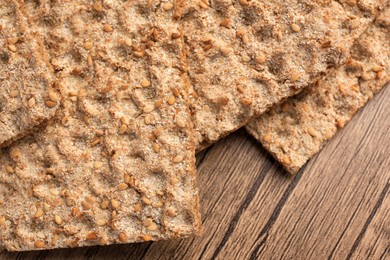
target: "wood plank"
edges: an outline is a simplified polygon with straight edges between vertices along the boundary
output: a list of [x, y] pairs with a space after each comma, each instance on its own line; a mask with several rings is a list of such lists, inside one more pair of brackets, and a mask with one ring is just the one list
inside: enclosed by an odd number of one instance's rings
[[348, 258], [357, 259], [390, 259], [390, 204], [389, 189], [390, 183], [388, 183], [387, 188], [384, 192], [382, 197], [377, 203], [374, 209], [369, 218], [366, 222], [363, 228], [360, 232], [358, 237], [355, 241], [348, 255]]
[[[390, 142], [390, 121], [385, 119], [390, 117], [390, 104], [387, 99], [390, 95], [390, 88], [387, 88], [360, 113], [327, 145], [323, 151], [309, 162], [301, 179], [287, 200], [277, 220], [271, 223], [271, 227], [259, 225], [257, 219], [263, 216], [264, 212], [256, 217], [253, 213], [260, 208], [262, 204], [253, 203], [242, 217], [236, 232], [219, 255], [220, 259], [231, 258], [246, 259], [267, 258], [272, 256], [278, 259], [284, 257], [288, 259], [311, 258], [324, 258], [330, 256], [335, 259], [345, 258], [373, 209], [390, 179], [390, 156], [390, 146], [381, 144]], [[236, 244], [244, 238], [246, 242]], [[245, 250], [241, 249], [245, 243]]]

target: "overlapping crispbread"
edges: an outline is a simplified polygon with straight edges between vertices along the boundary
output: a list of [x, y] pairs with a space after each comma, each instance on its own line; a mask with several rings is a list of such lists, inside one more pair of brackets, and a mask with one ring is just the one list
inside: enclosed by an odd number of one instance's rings
[[382, 0], [341, 3], [334, 1], [276, 0], [270, 1], [248, 0], [200, 0], [198, 1], [188, 1], [186, 5], [177, 12], [183, 24], [188, 49], [189, 71], [190, 80], [193, 87], [193, 99], [192, 110], [199, 149], [213, 142], [247, 123], [250, 119], [263, 113], [271, 106], [296, 93], [309, 84], [314, 82], [330, 68], [339, 66], [346, 61], [351, 44], [365, 29], [386, 1]]
[[0, 147], [5, 145], [27, 134], [35, 127], [53, 116], [58, 105], [55, 99], [56, 93], [51, 87], [51, 73], [42, 59], [41, 54], [41, 48], [36, 35], [29, 33], [25, 26], [25, 22], [17, 10], [16, 3], [12, 0], [4, 0], [0, 5], [0, 110]]
[[158, 4], [147, 1], [107, 1], [93, 3], [88, 0], [60, 0], [53, 2], [26, 1], [23, 11], [29, 18], [31, 24], [44, 38], [44, 43], [49, 52], [49, 59], [55, 69], [57, 78], [56, 85], [62, 96], [61, 108], [47, 127], [3, 150], [0, 155], [0, 247], [15, 251], [134, 242], [184, 237], [199, 233], [201, 226], [198, 208], [198, 194], [196, 183], [193, 130], [188, 107], [188, 90], [186, 86], [183, 59], [183, 44], [178, 25], [171, 20], [174, 6]]
[[355, 43], [352, 48], [351, 53], [352, 57], [345, 66], [333, 71], [326, 77], [303, 91], [295, 97], [290, 98], [285, 102], [270, 111], [248, 125], [247, 129], [290, 173], [294, 174], [315, 154], [319, 151], [330, 138], [351, 119], [353, 115], [371, 99], [373, 95], [381, 89], [390, 79], [390, 9], [388, 8], [378, 18]]

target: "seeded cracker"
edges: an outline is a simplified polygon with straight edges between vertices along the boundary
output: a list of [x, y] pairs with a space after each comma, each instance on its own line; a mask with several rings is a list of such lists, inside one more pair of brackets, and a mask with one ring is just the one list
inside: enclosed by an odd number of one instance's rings
[[352, 48], [351, 53], [352, 57], [345, 66], [333, 71], [326, 77], [303, 91], [295, 97], [289, 99], [284, 103], [276, 107], [248, 125], [247, 129], [256, 139], [260, 141], [263, 145], [290, 173], [294, 174], [315, 154], [324, 146], [326, 142], [334, 136], [338, 128], [342, 128], [360, 108], [364, 106], [390, 79], [390, 8], [388, 8], [379, 17], [355, 43]]
[[55, 119], [42, 131], [22, 140], [3, 151], [0, 156], [0, 247], [14, 251], [136, 242], [186, 237], [200, 232], [200, 221], [196, 181], [193, 133], [187, 101], [188, 91], [184, 85], [182, 37], [172, 37], [172, 33], [180, 34], [177, 24], [172, 21], [173, 10], [147, 1], [107, 1], [101, 2], [59, 0], [55, 2], [26, 1], [23, 11], [38, 32], [42, 34], [58, 79], [56, 83], [61, 93], [63, 101]]
[[348, 1], [342, 4], [336, 1], [289, 0], [285, 1], [236, 0], [200, 0], [198, 1], [189, 1], [178, 13], [185, 29], [188, 56], [190, 81], [193, 87], [193, 103], [191, 108], [198, 141], [198, 150], [246, 124], [250, 119], [263, 113], [271, 106], [296, 93], [325, 74], [329, 68], [338, 66], [346, 62], [353, 40], [359, 37], [386, 1]]
[[54, 90], [50, 87], [51, 77], [50, 72], [44, 63], [41, 57], [41, 48], [37, 39], [36, 35], [27, 33], [25, 23], [17, 9], [14, 2], [10, 0], [4, 0], [0, 5], [0, 147], [5, 145], [27, 134], [35, 127], [53, 116], [57, 107], [57, 96]]

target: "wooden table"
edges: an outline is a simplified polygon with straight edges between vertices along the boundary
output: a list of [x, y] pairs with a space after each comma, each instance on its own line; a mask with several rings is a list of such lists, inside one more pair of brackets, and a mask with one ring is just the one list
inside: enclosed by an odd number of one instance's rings
[[23, 258], [56, 259], [68, 258], [75, 259], [93, 258], [98, 259], [253, 259], [323, 259], [327, 258], [338, 259], [390, 259], [390, 199], [389, 195], [390, 179], [390, 89], [389, 86], [372, 100], [366, 108], [359, 112], [351, 122], [332, 139], [320, 153], [316, 156], [294, 177], [288, 175], [267, 153], [257, 142], [242, 130], [222, 140], [198, 155], [199, 181], [201, 196], [204, 233], [202, 237], [182, 240], [126, 245], [59, 250], [43, 252], [7, 253], [0, 254], [0, 259], [19, 259]]

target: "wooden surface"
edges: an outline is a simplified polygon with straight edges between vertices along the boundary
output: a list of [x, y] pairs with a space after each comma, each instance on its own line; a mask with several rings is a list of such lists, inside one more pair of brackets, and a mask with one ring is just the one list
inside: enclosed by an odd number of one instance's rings
[[380, 93], [316, 156], [294, 177], [288, 176], [260, 145], [242, 130], [222, 140], [198, 155], [199, 183], [200, 184], [204, 233], [202, 237], [182, 240], [126, 245], [59, 250], [44, 252], [6, 253], [0, 254], [0, 259], [60, 259], [64, 258], [81, 259], [214, 259], [326, 259], [390, 259], [390, 200], [389, 196], [390, 176], [390, 86]]

